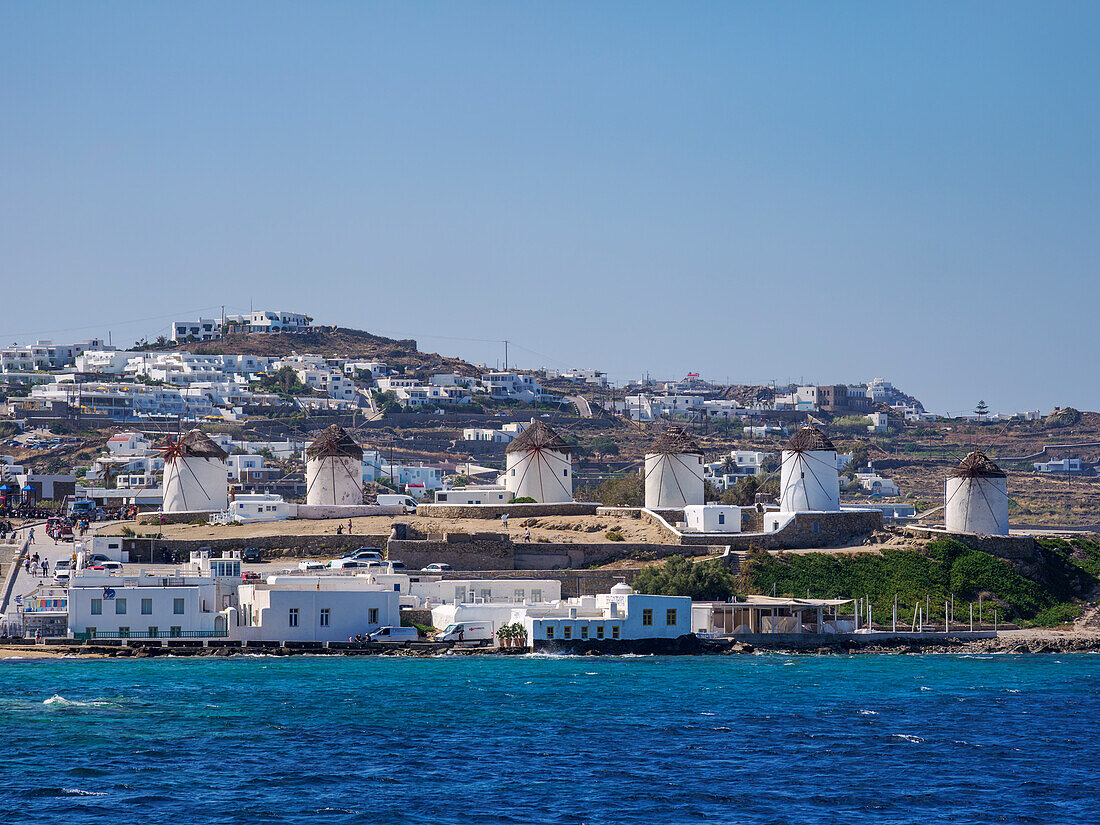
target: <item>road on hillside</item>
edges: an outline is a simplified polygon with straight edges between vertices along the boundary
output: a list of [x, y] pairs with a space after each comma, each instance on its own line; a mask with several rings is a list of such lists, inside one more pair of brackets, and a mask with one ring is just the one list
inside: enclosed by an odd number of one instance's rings
[[575, 405], [579, 413], [582, 418], [592, 418], [593, 416], [591, 407], [588, 401], [582, 396], [578, 395], [576, 396], [566, 396], [565, 399]]

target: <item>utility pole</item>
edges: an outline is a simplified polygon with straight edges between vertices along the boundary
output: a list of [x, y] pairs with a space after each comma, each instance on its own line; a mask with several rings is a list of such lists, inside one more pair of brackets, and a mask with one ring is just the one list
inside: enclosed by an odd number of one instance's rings
[[510, 342], [507, 340], [503, 341], [505, 347], [504, 356], [504, 372], [508, 371], [508, 347]]

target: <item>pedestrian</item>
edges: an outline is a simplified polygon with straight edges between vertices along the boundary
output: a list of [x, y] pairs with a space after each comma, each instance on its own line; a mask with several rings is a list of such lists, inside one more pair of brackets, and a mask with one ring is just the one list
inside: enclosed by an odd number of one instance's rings
[[41, 563], [42, 571], [42, 576], [44, 577], [48, 576], [49, 564], [48, 560], [44, 558]]
[[507, 531], [508, 527], [508, 514], [504, 512], [501, 516], [501, 520], [503, 528]]
[[34, 543], [35, 534], [33, 528], [30, 528], [29, 533], [29, 539], [30, 543]]
[[353, 526], [351, 517], [350, 519], [349, 517], [348, 523], [348, 527], [347, 529], [348, 535], [352, 535], [352, 526]]
[[531, 540], [531, 535], [529, 527], [525, 529], [524, 540], [526, 542], [530, 542]]

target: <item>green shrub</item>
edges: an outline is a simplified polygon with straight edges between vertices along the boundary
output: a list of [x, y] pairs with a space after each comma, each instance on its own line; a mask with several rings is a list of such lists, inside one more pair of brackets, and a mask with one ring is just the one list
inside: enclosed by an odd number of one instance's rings
[[896, 596], [899, 606], [899, 617], [911, 618], [914, 606], [928, 600], [933, 614], [942, 616], [944, 602], [955, 598], [957, 618], [969, 613], [958, 604], [992, 598], [1000, 604], [1001, 618], [1045, 624], [1064, 614], [1056, 610], [1096, 584], [1096, 579], [1056, 552], [1047, 553], [1036, 568], [1025, 576], [1008, 562], [971, 549], [951, 538], [929, 543], [923, 551], [886, 549], [879, 554], [832, 555], [828, 554], [772, 555], [756, 548], [749, 551], [741, 567], [753, 592], [792, 597], [811, 597], [870, 598], [875, 616], [889, 616]]
[[514, 498], [509, 501], [510, 504], [532, 504], [537, 503], [535, 499], [529, 496], [520, 497]]
[[725, 601], [737, 594], [736, 579], [725, 565], [715, 559], [694, 563], [682, 556], [677, 555], [668, 558], [663, 565], [654, 565], [641, 570], [632, 583], [634, 590], [640, 593], [656, 595], [689, 596], [694, 600], [707, 601]]
[[621, 532], [617, 529], [611, 529], [606, 532], [605, 536], [609, 541], [616, 542], [621, 542], [625, 541], [625, 538]]

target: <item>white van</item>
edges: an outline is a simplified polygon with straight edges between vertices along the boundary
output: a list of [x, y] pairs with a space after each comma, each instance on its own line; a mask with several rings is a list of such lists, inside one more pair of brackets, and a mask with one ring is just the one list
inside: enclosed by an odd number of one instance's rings
[[495, 629], [493, 621], [469, 621], [455, 623], [446, 627], [437, 640], [441, 641], [451, 641], [461, 644], [479, 645], [493, 642]]
[[377, 499], [378, 505], [387, 506], [402, 506], [405, 513], [415, 513], [417, 506], [417, 501], [410, 496], [402, 494], [378, 494]]
[[414, 627], [405, 627], [403, 626], [397, 627], [388, 626], [380, 628], [369, 635], [370, 641], [385, 642], [399, 642], [416, 641], [419, 637], [418, 630]]

